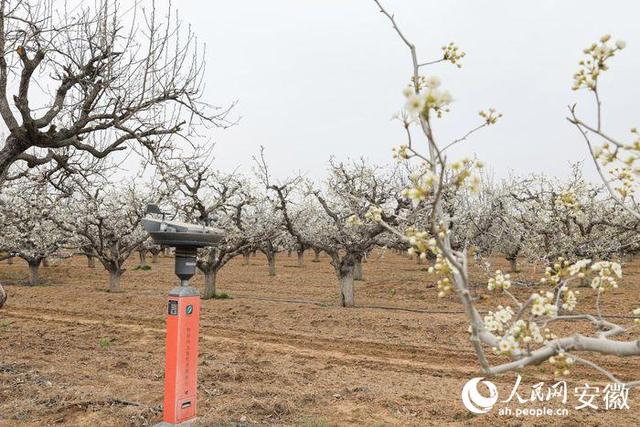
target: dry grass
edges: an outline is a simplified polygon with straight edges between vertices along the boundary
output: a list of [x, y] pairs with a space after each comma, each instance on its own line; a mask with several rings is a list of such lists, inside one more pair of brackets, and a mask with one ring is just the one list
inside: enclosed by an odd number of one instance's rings
[[[228, 293], [232, 298], [202, 302], [199, 405], [200, 425], [264, 424], [313, 426], [354, 425], [497, 424], [601, 424], [634, 425], [640, 413], [632, 391], [629, 411], [572, 411], [564, 418], [511, 418], [498, 416], [495, 411], [483, 416], [471, 416], [461, 404], [459, 396], [462, 385], [479, 372], [465, 333], [465, 323], [455, 298], [438, 300], [425, 268], [403, 257], [387, 254], [386, 258], [364, 264], [365, 281], [356, 283], [356, 309], [337, 308], [337, 282], [327, 259], [298, 268], [295, 258], [279, 257], [277, 277], [268, 277], [265, 258], [252, 258], [249, 267], [236, 259], [219, 274], [219, 292]], [[16, 284], [28, 276], [26, 265], [1, 263], [0, 278], [6, 285], [10, 300], [0, 312], [0, 425], [80, 425], [84, 426], [151, 425], [161, 419], [165, 294], [175, 284], [172, 260], [164, 257], [148, 271], [127, 271], [122, 280], [124, 293], [106, 293], [107, 274], [99, 268], [87, 269], [83, 258], [75, 258], [41, 269], [45, 286], [30, 287]], [[628, 265], [624, 285], [610, 297], [609, 310], [627, 313], [638, 300], [640, 262]], [[597, 359], [626, 378], [640, 376], [639, 360]], [[554, 380], [548, 365], [524, 370], [523, 384]], [[585, 369], [577, 368], [571, 387], [584, 382], [604, 384], [604, 379]], [[514, 374], [494, 379], [500, 390], [511, 390]], [[195, 284], [202, 287], [202, 277], [195, 278]], [[525, 271], [520, 277], [531, 277], [531, 271]], [[482, 282], [477, 272], [473, 279]]]

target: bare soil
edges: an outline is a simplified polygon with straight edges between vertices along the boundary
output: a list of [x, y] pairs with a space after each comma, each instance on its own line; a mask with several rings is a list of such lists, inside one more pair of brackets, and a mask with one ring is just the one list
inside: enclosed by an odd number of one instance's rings
[[[460, 398], [462, 386], [473, 377], [482, 376], [467, 336], [465, 321], [455, 296], [439, 300], [425, 265], [416, 265], [416, 261], [387, 252], [385, 259], [373, 259], [364, 265], [365, 281], [356, 282], [356, 309], [337, 308], [338, 284], [327, 257], [314, 264], [309, 253], [304, 268], [297, 267], [297, 259], [278, 254], [277, 276], [270, 278], [265, 257], [252, 257], [250, 266], [244, 266], [241, 259], [232, 260], [218, 275], [218, 291], [230, 294], [231, 299], [202, 301], [199, 371], [199, 425], [250, 425], [261, 424], [315, 426], [348, 425], [638, 425], [640, 403], [636, 389], [629, 392], [629, 410], [575, 409], [574, 387], [587, 383], [603, 388], [609, 380], [592, 370], [577, 366], [567, 380], [569, 389], [568, 416], [503, 416], [498, 413], [499, 404], [488, 414], [474, 415], [465, 409]], [[100, 267], [88, 269], [84, 257], [74, 257], [40, 269], [44, 285], [31, 287], [24, 284], [29, 272], [25, 263], [17, 259], [13, 265], [0, 264], [0, 278], [10, 298], [0, 313], [0, 426], [63, 425], [91, 426], [152, 425], [160, 421], [163, 388], [164, 318], [167, 291], [176, 285], [172, 259], [163, 257], [148, 271], [128, 270], [122, 278], [123, 293], [107, 293], [107, 273]], [[622, 287], [606, 297], [605, 312], [627, 314], [640, 304], [640, 262], [627, 263]], [[640, 378], [640, 359], [591, 358], [627, 380]], [[549, 363], [521, 371], [523, 397], [536, 382], [556, 383]], [[497, 385], [501, 399], [510, 393], [516, 373], [490, 379]], [[595, 298], [586, 287], [580, 298], [591, 308]], [[200, 274], [192, 282], [200, 288], [204, 284]], [[532, 278], [531, 269], [516, 276]], [[507, 263], [497, 259], [498, 266], [507, 269]], [[540, 403], [519, 406], [542, 407]], [[515, 290], [523, 295], [531, 290]]]

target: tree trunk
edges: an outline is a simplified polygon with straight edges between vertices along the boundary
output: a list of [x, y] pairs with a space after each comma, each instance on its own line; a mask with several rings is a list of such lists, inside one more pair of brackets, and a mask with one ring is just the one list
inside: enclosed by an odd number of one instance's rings
[[507, 258], [510, 263], [510, 266], [511, 272], [517, 272], [517, 257], [509, 257], [511, 258]]
[[292, 253], [292, 250], [287, 250], [287, 257], [291, 257]]
[[312, 261], [313, 262], [320, 262], [320, 253], [321, 251], [317, 249], [313, 249], [314, 253], [314, 257]]
[[340, 283], [340, 305], [343, 307], [351, 307], [355, 306], [354, 287], [354, 276], [353, 278], [354, 267], [352, 264], [349, 268], [341, 266], [339, 279]]
[[2, 308], [5, 303], [7, 299], [7, 295], [5, 290], [4, 289], [0, 283], [0, 308]]
[[423, 263], [423, 259], [419, 254], [415, 254], [417, 255], [417, 263], [418, 265], [422, 265]]
[[13, 263], [13, 257], [9, 257], [7, 260], [7, 262], [9, 265], [13, 265], [14, 261]]
[[304, 266], [304, 251], [297, 251], [297, 258], [299, 268]]
[[204, 272], [204, 276], [205, 286], [204, 290], [203, 299], [210, 299], [215, 297], [216, 293], [216, 279], [217, 273], [213, 271], [207, 271], [209, 272]]
[[339, 304], [343, 307], [351, 307], [355, 306], [354, 287], [354, 270], [356, 262], [356, 257], [352, 254], [348, 253], [340, 259], [339, 254], [337, 252], [328, 254], [332, 257], [332, 264], [336, 271], [340, 285], [340, 293]]
[[249, 252], [245, 252], [244, 254], [243, 252], [243, 265], [248, 266], [250, 263], [250, 254]]
[[269, 276], [275, 276], [276, 274], [276, 256], [275, 252], [267, 252], [267, 257], [269, 269]]
[[37, 285], [39, 282], [39, 268], [42, 260], [40, 259], [36, 261], [28, 261], [29, 268], [30, 272], [30, 285]]
[[95, 257], [94, 257], [90, 255], [85, 255], [87, 259], [87, 266], [90, 268], [95, 268], [96, 264], [95, 261]]
[[120, 279], [123, 273], [123, 271], [109, 271], [109, 291], [112, 292], [120, 292], [121, 290]]
[[146, 250], [142, 251], [138, 251], [139, 253], [139, 258], [140, 260], [139, 267], [143, 268], [147, 267], [146, 256]]
[[363, 275], [362, 262], [360, 261], [356, 261], [354, 266], [353, 279], [357, 281], [363, 281]]

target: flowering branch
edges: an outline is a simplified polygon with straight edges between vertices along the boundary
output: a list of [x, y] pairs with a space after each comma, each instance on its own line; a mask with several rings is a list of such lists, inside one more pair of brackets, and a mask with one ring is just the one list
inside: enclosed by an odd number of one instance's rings
[[[590, 315], [565, 315], [576, 308], [578, 291], [569, 288], [572, 281], [591, 277], [591, 286], [601, 297], [605, 292], [618, 286], [617, 281], [622, 274], [620, 265], [614, 262], [583, 260], [572, 263], [562, 258], [546, 269], [542, 283], [552, 286], [550, 291], [531, 294], [524, 304], [508, 291], [511, 285], [510, 277], [499, 271], [489, 281], [487, 287], [490, 292], [507, 294], [516, 304], [519, 311], [514, 315], [512, 308], [500, 306], [483, 317], [479, 314], [470, 290], [467, 249], [453, 250], [451, 220], [443, 206], [443, 195], [455, 194], [462, 189], [477, 190], [478, 179], [473, 177], [473, 162], [466, 160], [449, 164], [443, 154], [447, 148], [462, 141], [480, 129], [496, 122], [501, 115], [492, 110], [479, 113], [486, 122], [468, 131], [464, 136], [441, 149], [435, 141], [432, 120], [448, 112], [452, 99], [448, 92], [439, 89], [440, 81], [436, 76], [419, 76], [420, 66], [428, 63], [418, 63], [415, 47], [400, 30], [393, 16], [385, 11], [378, 0], [374, 0], [382, 13], [390, 20], [395, 31], [409, 48], [413, 65], [412, 82], [404, 91], [407, 102], [402, 117], [409, 144], [393, 151], [397, 160], [407, 160], [413, 157], [423, 159], [427, 170], [411, 175], [411, 187], [403, 192], [418, 207], [430, 209], [424, 231], [411, 227], [402, 233], [379, 217], [375, 220], [411, 246], [410, 251], [422, 256], [429, 252], [436, 256], [435, 264], [428, 270], [438, 277], [437, 287], [441, 298], [454, 291], [462, 304], [469, 323], [470, 339], [483, 371], [488, 374], [498, 374], [549, 361], [554, 367], [557, 375], [566, 375], [575, 360], [565, 352], [574, 350], [623, 356], [640, 355], [640, 340], [616, 341], [609, 339], [626, 331], [623, 327]], [[590, 320], [600, 331], [594, 337], [577, 334], [558, 338], [547, 326], [560, 321]], [[422, 155], [414, 146], [409, 128], [414, 122], [419, 125], [426, 140], [429, 156]], [[496, 364], [490, 361], [485, 347], [491, 348], [496, 357], [508, 356], [512, 361]], [[592, 73], [584, 73], [575, 79], [581, 84], [596, 87]], [[572, 204], [569, 195], [552, 198], [568, 205]], [[594, 58], [600, 58], [598, 49], [592, 48]], [[593, 62], [586, 62], [586, 69], [593, 71]], [[598, 129], [602, 126], [599, 113]], [[612, 50], [604, 54], [612, 57]], [[617, 50], [625, 47], [618, 43]], [[639, 384], [631, 381], [628, 386]]]

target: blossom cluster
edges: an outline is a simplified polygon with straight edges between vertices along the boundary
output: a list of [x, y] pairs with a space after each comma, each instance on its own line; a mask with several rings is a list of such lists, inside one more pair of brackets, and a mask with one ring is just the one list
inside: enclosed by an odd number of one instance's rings
[[498, 355], [510, 355], [517, 350], [519, 350], [519, 344], [513, 335], [508, 334], [502, 337], [498, 342], [498, 346], [493, 348], [494, 353]]
[[438, 297], [442, 298], [452, 292], [453, 288], [453, 285], [450, 277], [453, 270], [453, 268], [449, 261], [440, 254], [437, 254], [435, 262], [433, 266], [429, 267], [428, 272], [432, 274], [438, 274], [441, 278], [437, 281]]
[[585, 88], [596, 91], [597, 87], [598, 78], [602, 72], [608, 70], [607, 60], [614, 56], [616, 52], [626, 48], [626, 43], [622, 40], [617, 40], [614, 44], [610, 44], [611, 39], [611, 35], [605, 35], [600, 38], [599, 43], [593, 43], [582, 52], [588, 56], [579, 62], [580, 68], [573, 76], [574, 80], [572, 89], [577, 90], [581, 88]]
[[636, 128], [632, 128], [631, 132], [634, 139], [631, 143], [619, 144], [614, 144], [606, 142], [601, 146], [597, 146], [593, 147], [593, 158], [605, 166], [612, 164], [620, 160], [619, 167], [611, 168], [608, 172], [612, 181], [621, 184], [614, 189], [623, 201], [634, 194], [635, 177], [640, 174], [640, 167], [634, 165], [640, 155], [640, 136]]
[[347, 226], [354, 227], [363, 225], [363, 223], [362, 221], [357, 215], [353, 214], [347, 218], [345, 223], [346, 223]]
[[462, 160], [456, 161], [450, 164], [449, 167], [453, 175], [450, 182], [456, 187], [461, 187], [467, 184], [470, 190], [476, 192], [479, 190], [480, 182], [479, 176], [473, 173], [473, 168], [482, 169], [484, 163], [480, 162], [475, 162], [468, 158], [463, 158]]
[[510, 274], [503, 274], [501, 270], [497, 270], [494, 277], [489, 278], [487, 288], [489, 291], [498, 290], [506, 290], [511, 287]]
[[514, 323], [511, 333], [518, 342], [522, 345], [528, 345], [532, 343], [542, 344], [546, 339], [551, 339], [551, 331], [546, 327], [544, 336], [537, 322], [520, 319]]
[[428, 170], [421, 173], [416, 172], [410, 175], [410, 179], [411, 185], [407, 188], [403, 190], [401, 194], [412, 201], [414, 207], [416, 206], [430, 195], [432, 191], [437, 178], [437, 176], [430, 171]]
[[558, 354], [549, 358], [549, 362], [555, 367], [554, 374], [556, 377], [569, 375], [570, 371], [570, 367], [575, 364], [575, 360], [561, 350]]
[[441, 49], [443, 52], [443, 59], [450, 62], [460, 68], [462, 67], [460, 60], [466, 56], [466, 53], [459, 48], [455, 43], [451, 42], [450, 43], [441, 47]]
[[[632, 171], [629, 167], [619, 167], [618, 168], [614, 168], [609, 171], [612, 179], [619, 182], [620, 186], [616, 187], [615, 190], [623, 200], [632, 195], [634, 191], [633, 189], [634, 179], [634, 173], [638, 174], [639, 170]], [[628, 158], [631, 162], [635, 161], [635, 156], [631, 156]]]
[[425, 254], [429, 252], [437, 253], [438, 251], [437, 244], [436, 240], [429, 235], [426, 231], [420, 231], [415, 228], [411, 227], [405, 231], [405, 234], [408, 239], [410, 245], [409, 254], [412, 255], [416, 253], [421, 254]]
[[409, 150], [409, 146], [407, 145], [401, 145], [398, 147], [394, 147], [392, 150], [393, 154], [393, 158], [399, 161], [406, 160], [410, 158]]
[[514, 314], [513, 310], [509, 306], [505, 307], [501, 305], [497, 307], [497, 312], [489, 311], [488, 314], [483, 318], [485, 328], [491, 332], [503, 333], [506, 329]]
[[579, 210], [581, 206], [577, 196], [575, 192], [571, 189], [562, 192], [559, 196], [557, 196], [554, 202], [556, 206], [568, 208], [572, 210]]
[[490, 108], [487, 110], [483, 110], [479, 112], [479, 116], [482, 117], [487, 125], [491, 125], [496, 123], [498, 119], [502, 117], [503, 115], [502, 113], [498, 113], [494, 108]]
[[[543, 332], [535, 321], [530, 320], [518, 319], [498, 341], [498, 346], [492, 349], [496, 355], [504, 355], [511, 356], [515, 352], [523, 348], [528, 348], [533, 343], [540, 344], [557, 337], [546, 327]], [[501, 324], [499, 329], [495, 329], [495, 332], [500, 332], [504, 329], [505, 325]], [[494, 322], [491, 326], [495, 327], [495, 314], [490, 320]]]
[[[570, 272], [574, 271], [578, 272], [576, 268], [580, 269], [584, 267], [578, 267], [578, 263], [572, 265], [570, 262], [563, 257], [559, 257], [555, 263], [551, 266], [547, 266], [545, 269], [544, 277], [540, 279], [540, 282], [548, 284], [552, 286], [558, 285], [561, 281], [569, 276], [574, 275]], [[587, 266], [590, 262], [590, 260], [584, 260], [587, 262]]]
[[577, 295], [579, 295], [579, 290], [570, 290], [565, 286], [559, 289], [563, 294], [563, 299], [562, 308], [567, 311], [572, 311], [576, 308], [577, 304]]
[[557, 306], [553, 303], [554, 295], [552, 292], [547, 292], [543, 296], [537, 293], [531, 294], [532, 303], [531, 310], [531, 314], [536, 317], [545, 315], [548, 316], [554, 316], [557, 312]]
[[592, 264], [591, 269], [596, 275], [591, 282], [591, 287], [601, 292], [618, 288], [618, 284], [616, 278], [622, 278], [622, 270], [621, 265], [615, 262], [605, 261], [601, 261]]
[[378, 223], [382, 221], [382, 212], [383, 214], [382, 208], [381, 208], [377, 206], [371, 206], [368, 210], [365, 215], [365, 218], [370, 221], [376, 223]]
[[440, 89], [441, 81], [437, 76], [419, 76], [419, 79], [414, 79], [413, 84], [408, 86], [404, 89], [403, 93], [406, 98], [405, 109], [411, 118], [425, 117], [429, 117], [431, 111], [435, 112], [437, 117], [441, 117], [443, 113], [449, 111], [448, 107], [454, 99], [448, 91]]

